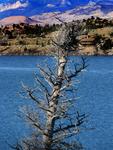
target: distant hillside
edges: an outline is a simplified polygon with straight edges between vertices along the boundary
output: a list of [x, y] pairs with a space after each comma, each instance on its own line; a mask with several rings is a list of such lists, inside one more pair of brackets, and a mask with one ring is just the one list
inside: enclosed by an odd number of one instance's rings
[[3, 25], [17, 24], [21, 23], [30, 24], [40, 24], [41, 22], [33, 20], [33, 19], [23, 16], [13, 16], [5, 18], [1, 20], [0, 19], [0, 24]]

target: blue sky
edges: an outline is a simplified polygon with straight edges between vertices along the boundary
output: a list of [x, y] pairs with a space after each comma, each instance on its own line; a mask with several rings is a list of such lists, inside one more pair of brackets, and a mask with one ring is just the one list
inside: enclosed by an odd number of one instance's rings
[[[53, 2], [58, 1], [56, 0], [29, 0], [30, 2], [34, 2], [43, 3], [44, 2], [45, 3], [49, 1], [49, 2]], [[86, 3], [90, 0], [69, 0], [73, 3], [75, 3], [80, 4], [81, 2], [81, 4]], [[15, 2], [19, 0], [16, 0], [0, 0], [0, 3], [7, 2]], [[24, 0], [20, 0], [21, 1], [26, 1]], [[61, 0], [58, 0], [59, 1]]]
[[[46, 3], [57, 3], [63, 0], [0, 0], [0, 3], [13, 3], [17, 1], [26, 2], [24, 1], [29, 1], [31, 3], [37, 3], [43, 5]], [[69, 0], [73, 5], [77, 5], [84, 4], [88, 3], [90, 0]], [[105, 2], [109, 1], [113, 1], [113, 0], [102, 0], [103, 2], [106, 1]], [[91, 0], [94, 1], [100, 1], [98, 0]]]

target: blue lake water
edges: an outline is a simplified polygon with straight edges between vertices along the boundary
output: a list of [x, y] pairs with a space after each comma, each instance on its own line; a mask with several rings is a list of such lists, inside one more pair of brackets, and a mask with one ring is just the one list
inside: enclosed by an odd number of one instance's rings
[[[80, 78], [80, 82], [77, 94], [80, 98], [77, 104], [80, 111], [90, 114], [87, 123], [87, 127], [95, 128], [94, 130], [90, 130], [84, 131], [80, 134], [79, 140], [81, 141], [84, 146], [86, 150], [113, 150], [113, 57], [88, 57], [88, 61], [89, 67], [88, 65], [87, 71], [83, 72]], [[22, 81], [30, 85], [32, 84], [33, 78], [33, 72], [37, 71], [36, 63], [44, 66], [48, 61], [49, 65], [53, 65], [53, 59], [50, 57], [46, 57], [42, 56], [38, 57], [32, 56], [1, 56], [0, 59], [0, 150], [10, 150], [10, 149], [7, 143], [14, 144], [17, 140], [26, 135], [29, 131], [29, 127], [23, 120], [18, 117], [19, 107], [29, 102], [23, 100], [19, 97], [17, 93], [21, 90], [21, 86], [20, 82]], [[75, 59], [77, 57], [72, 57]]]

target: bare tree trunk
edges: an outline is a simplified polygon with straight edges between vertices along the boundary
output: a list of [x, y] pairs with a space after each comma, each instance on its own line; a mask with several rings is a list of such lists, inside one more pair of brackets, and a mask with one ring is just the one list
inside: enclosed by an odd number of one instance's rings
[[62, 88], [62, 83], [64, 75], [65, 67], [67, 62], [66, 58], [67, 57], [62, 55], [60, 56], [59, 57], [58, 62], [57, 77], [55, 85], [54, 84], [52, 94], [50, 99], [49, 110], [50, 110], [47, 114], [47, 120], [46, 129], [47, 127], [46, 131], [46, 135], [44, 141], [45, 139], [45, 149], [47, 150], [51, 150], [51, 147], [53, 135], [53, 131], [55, 123], [55, 117], [58, 103], [58, 99], [60, 92], [61, 86]]

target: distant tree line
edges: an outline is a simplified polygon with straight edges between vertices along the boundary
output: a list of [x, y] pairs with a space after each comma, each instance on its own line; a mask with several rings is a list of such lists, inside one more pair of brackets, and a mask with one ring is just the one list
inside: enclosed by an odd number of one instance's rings
[[86, 27], [90, 29], [94, 29], [101, 28], [109, 26], [113, 26], [113, 21], [111, 20], [105, 19], [99, 18], [101, 17], [96, 17], [92, 16], [92, 17], [87, 19], [83, 19], [83, 23], [84, 21], [86, 23]]
[[51, 25], [47, 24], [45, 26], [37, 25], [39, 24], [33, 25], [26, 24], [24, 23], [19, 23], [21, 24], [16, 24], [5, 26], [6, 27], [2, 26], [0, 28], [0, 34], [6, 36], [8, 36], [9, 39], [11, 39], [15, 38], [20, 35], [25, 34], [25, 35], [33, 37], [34, 36], [43, 36], [51, 32], [58, 30], [62, 25], [56, 24]]

